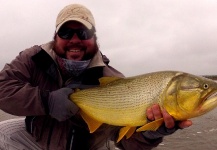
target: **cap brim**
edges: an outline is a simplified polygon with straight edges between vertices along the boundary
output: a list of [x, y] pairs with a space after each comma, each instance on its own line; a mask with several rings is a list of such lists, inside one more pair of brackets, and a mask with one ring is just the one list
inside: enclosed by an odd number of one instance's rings
[[57, 24], [56, 31], [57, 33], [58, 31], [59, 30], [61, 26], [67, 22], [71, 21], [75, 21], [79, 22], [89, 29], [93, 28], [92, 27], [91, 23], [90, 23], [87, 21], [80, 18], [75, 18], [71, 19], [73, 18], [68, 18], [68, 19], [64, 21], [58, 25]]

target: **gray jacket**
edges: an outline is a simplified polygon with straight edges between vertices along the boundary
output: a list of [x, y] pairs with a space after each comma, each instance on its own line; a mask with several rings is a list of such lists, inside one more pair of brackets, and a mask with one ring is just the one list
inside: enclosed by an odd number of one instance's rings
[[[34, 46], [21, 52], [12, 62], [6, 65], [0, 73], [0, 109], [8, 113], [19, 116], [26, 116], [26, 130], [42, 145], [43, 149], [48, 149], [63, 150], [72, 148], [73, 149], [98, 149], [108, 141], [115, 140], [119, 129], [119, 127], [117, 127], [106, 125], [101, 126], [97, 131], [92, 134], [89, 133], [86, 125], [79, 115], [65, 121], [60, 122], [50, 117], [46, 111], [45, 103], [46, 99], [45, 91], [53, 91], [70, 85], [80, 87], [99, 86], [98, 78], [105, 76], [110, 76], [123, 77], [123, 75], [112, 67], [108, 65], [109, 60], [98, 51], [93, 58], [87, 70], [83, 74], [79, 81], [71, 79], [64, 82], [62, 79], [56, 63], [56, 55], [52, 49], [53, 45], [53, 41], [40, 46]], [[154, 141], [150, 141], [144, 138], [144, 136], [140, 133], [136, 133], [128, 140], [124, 139], [115, 145], [118, 147], [131, 150], [136, 149], [148, 149], [157, 145], [161, 140], [161, 138]]]

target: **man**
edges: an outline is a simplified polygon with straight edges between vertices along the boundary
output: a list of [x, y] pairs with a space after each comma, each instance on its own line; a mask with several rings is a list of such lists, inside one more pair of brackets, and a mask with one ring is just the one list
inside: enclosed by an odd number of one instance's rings
[[[119, 128], [114, 126], [104, 125], [95, 132], [90, 134], [85, 123], [81, 118], [79, 114], [79, 108], [67, 97], [74, 91], [71, 89], [78, 88], [82, 89], [94, 87], [99, 85], [99, 78], [105, 76], [111, 76], [124, 77], [121, 73], [108, 65], [109, 61], [106, 56], [102, 55], [97, 44], [96, 32], [94, 19], [90, 11], [84, 6], [77, 4], [73, 4], [65, 7], [59, 14], [56, 21], [56, 28], [54, 37], [54, 41], [48, 43], [40, 46], [34, 46], [21, 52], [10, 64], [6, 64], [0, 74], [0, 108], [6, 112], [15, 115], [22, 116], [26, 116], [25, 121], [22, 119], [9, 120], [0, 123], [0, 149], [32, 149], [36, 150], [45, 149], [57, 150], [74, 149], [101, 149], [106, 145], [115, 145], [115, 142], [110, 142], [116, 140]], [[191, 125], [191, 121], [183, 121], [178, 124], [174, 122], [173, 118], [164, 110], [161, 111], [158, 105], [154, 105], [147, 110], [147, 118], [151, 121], [163, 117], [165, 121], [165, 125], [161, 127], [155, 132], [148, 131], [139, 133], [134, 133], [130, 139], [122, 139], [116, 146], [123, 149], [147, 149], [155, 146], [161, 142], [163, 136], [173, 133], [177, 128], [184, 128]]]

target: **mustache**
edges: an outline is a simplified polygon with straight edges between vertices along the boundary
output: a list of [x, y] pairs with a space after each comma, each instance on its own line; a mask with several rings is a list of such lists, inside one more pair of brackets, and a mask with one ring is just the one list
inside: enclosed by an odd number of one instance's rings
[[67, 51], [74, 48], [79, 49], [84, 51], [88, 48], [86, 46], [79, 44], [69, 44], [71, 45], [67, 45], [65, 48], [66, 52]]

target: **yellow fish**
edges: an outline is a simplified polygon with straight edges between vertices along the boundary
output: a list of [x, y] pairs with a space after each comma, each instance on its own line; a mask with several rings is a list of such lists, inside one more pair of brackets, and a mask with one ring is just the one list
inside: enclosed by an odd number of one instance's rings
[[83, 90], [79, 90], [70, 95], [70, 99], [80, 107], [81, 111], [81, 115], [87, 124], [91, 134], [100, 127], [103, 123], [116, 126], [122, 126], [119, 132], [118, 143], [125, 135], [128, 139], [135, 131], [139, 132], [147, 130], [157, 130], [163, 122], [163, 118], [147, 123], [146, 112], [147, 108], [154, 104], [159, 104], [161, 108], [166, 109], [169, 114], [173, 116], [175, 120], [179, 121], [184, 120], [202, 115], [213, 109], [217, 106], [217, 83], [213, 80], [198, 76], [182, 72], [174, 71], [160, 71], [127, 78], [105, 77], [101, 78], [99, 87], [92, 88]]

